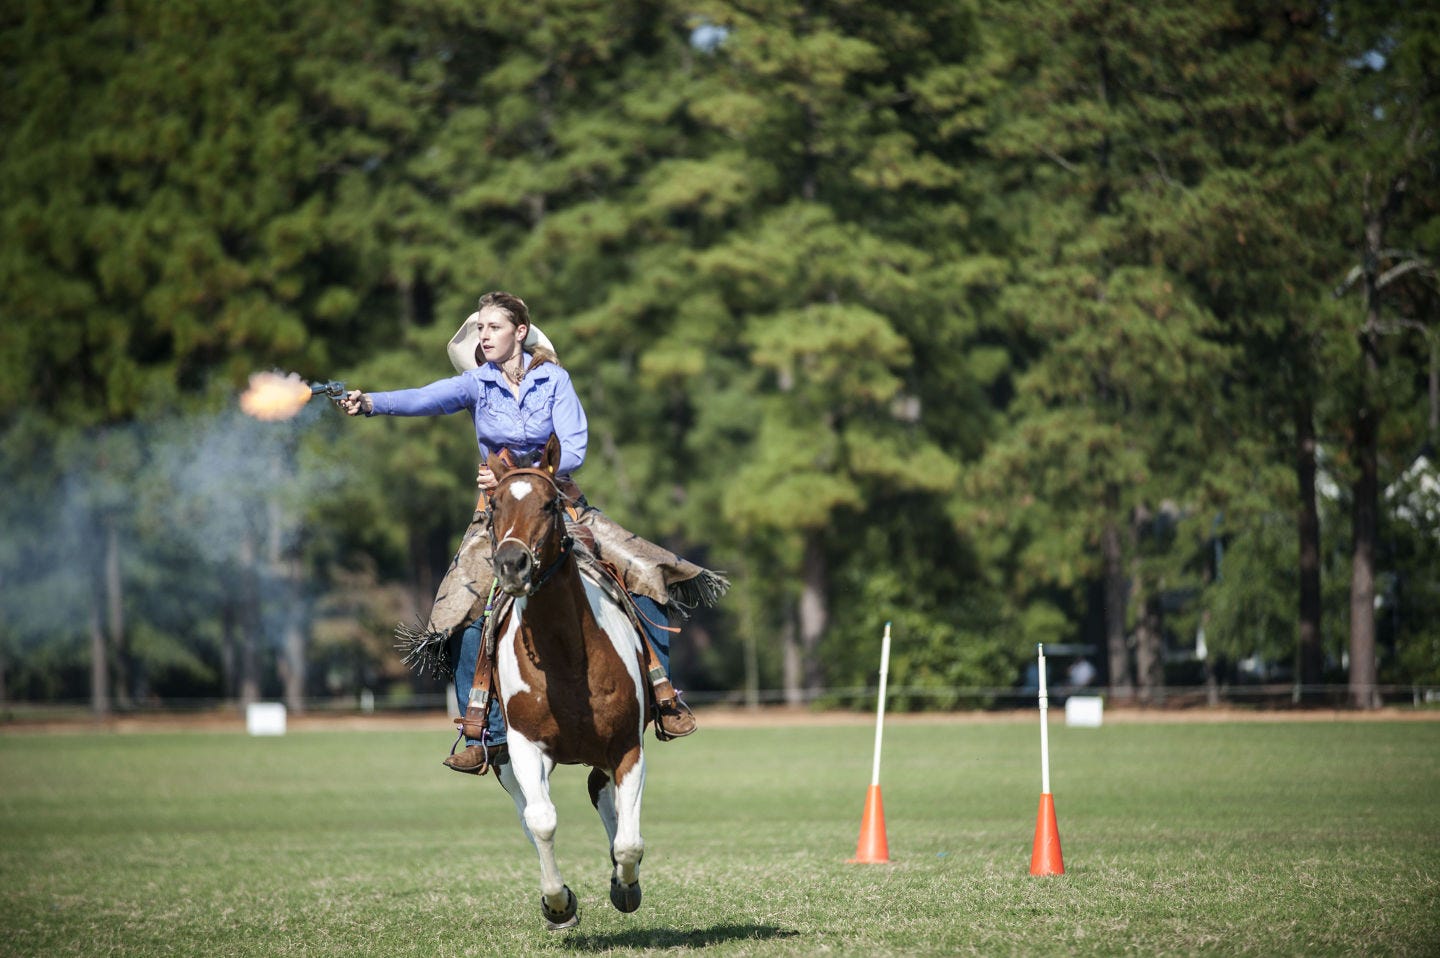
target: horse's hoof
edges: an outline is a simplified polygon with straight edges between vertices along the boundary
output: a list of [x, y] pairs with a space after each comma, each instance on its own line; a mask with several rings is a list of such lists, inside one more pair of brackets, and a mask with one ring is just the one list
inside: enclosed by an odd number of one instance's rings
[[579, 924], [578, 909], [578, 901], [568, 886], [564, 886], [566, 901], [564, 908], [559, 911], [552, 911], [549, 907], [543, 894], [541, 901], [542, 916], [545, 920], [547, 929], [551, 931], [560, 931], [575, 927]]
[[623, 885], [616, 876], [612, 875], [610, 890], [610, 899], [615, 908], [622, 913], [631, 913], [638, 909], [641, 903], [642, 894], [639, 880], [629, 886]]

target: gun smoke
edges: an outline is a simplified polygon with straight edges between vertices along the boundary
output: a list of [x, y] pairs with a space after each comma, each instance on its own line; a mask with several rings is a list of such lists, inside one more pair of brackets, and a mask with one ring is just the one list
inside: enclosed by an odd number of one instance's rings
[[[77, 662], [88, 636], [118, 601], [131, 658], [205, 677], [225, 670], [226, 616], [252, 617], [249, 625], [263, 647], [277, 648], [310, 600], [298, 571], [308, 511], [325, 501], [344, 480], [344, 470], [326, 455], [339, 422], [328, 403], [306, 404], [313, 390], [298, 377], [264, 373], [262, 380], [303, 398], [286, 417], [267, 406], [265, 419], [234, 406], [213, 414], [181, 416], [95, 431], [53, 453], [56, 461], [69, 464], [61, 481], [34, 489], [23, 509], [14, 511], [0, 558], [1, 647], [46, 651], [37, 661]], [[137, 696], [144, 694], [144, 675], [127, 676]], [[18, 461], [2, 464], [6, 474], [24, 468]]]

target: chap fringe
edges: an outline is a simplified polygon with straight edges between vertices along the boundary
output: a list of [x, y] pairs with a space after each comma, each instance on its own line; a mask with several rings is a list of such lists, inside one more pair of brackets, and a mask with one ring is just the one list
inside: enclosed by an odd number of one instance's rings
[[401, 653], [403, 664], [417, 673], [443, 678], [454, 675], [454, 670], [450, 663], [447, 647], [449, 638], [444, 632], [426, 631], [422, 623], [417, 622], [418, 628], [402, 624], [397, 625], [394, 631], [396, 650]]
[[706, 569], [696, 576], [670, 585], [667, 590], [672, 602], [686, 619], [696, 607], [714, 607], [729, 590], [731, 583], [727, 576], [721, 573]]

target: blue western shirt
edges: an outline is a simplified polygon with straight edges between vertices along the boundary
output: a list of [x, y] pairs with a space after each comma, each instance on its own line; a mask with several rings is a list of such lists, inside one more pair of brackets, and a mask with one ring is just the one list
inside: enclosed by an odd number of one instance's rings
[[568, 373], [554, 362], [546, 362], [529, 372], [521, 383], [518, 402], [500, 368], [488, 362], [474, 370], [418, 388], [369, 394], [373, 405], [372, 415], [427, 416], [450, 414], [463, 409], [471, 410], [481, 457], [505, 447], [525, 456], [542, 451], [552, 431], [559, 439], [562, 452], [559, 473], [566, 476], [582, 465], [588, 444], [588, 422]]

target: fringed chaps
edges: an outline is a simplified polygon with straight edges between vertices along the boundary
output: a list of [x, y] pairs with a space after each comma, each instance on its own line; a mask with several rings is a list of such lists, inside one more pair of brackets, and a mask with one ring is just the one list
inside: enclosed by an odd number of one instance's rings
[[722, 574], [702, 567], [621, 527], [598, 509], [591, 509], [580, 514], [579, 523], [593, 533], [595, 555], [617, 569], [630, 592], [647, 596], [663, 606], [673, 606], [683, 620], [696, 608], [714, 606], [728, 590], [731, 582]]
[[[583, 528], [577, 538], [589, 544], [596, 557], [616, 567], [629, 592], [645, 595], [685, 619], [695, 608], [714, 606], [731, 585], [725, 574], [704, 568], [625, 529], [593, 507], [579, 512], [578, 522]], [[441, 675], [453, 675], [449, 648], [452, 640], [482, 613], [494, 578], [487, 511], [477, 508], [436, 595], [428, 620], [420, 630], [403, 625], [396, 628], [396, 648], [401, 652], [406, 665], [419, 672]]]

